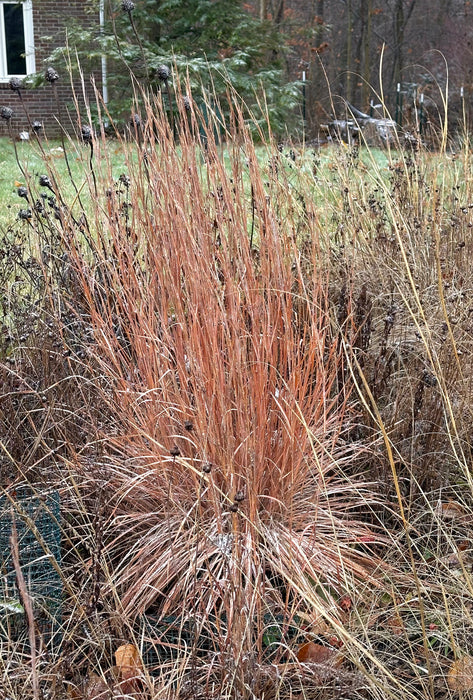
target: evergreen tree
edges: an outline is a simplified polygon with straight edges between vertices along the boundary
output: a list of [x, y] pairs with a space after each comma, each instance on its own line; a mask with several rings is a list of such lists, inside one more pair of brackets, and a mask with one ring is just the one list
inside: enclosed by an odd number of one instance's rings
[[[193, 97], [197, 100], [205, 92], [221, 99], [224, 110], [229, 89], [236, 100], [240, 97], [262, 126], [266, 119], [258, 105], [264, 102], [273, 130], [280, 133], [297, 127], [300, 116], [301, 91], [297, 82], [287, 82], [281, 57], [281, 36], [271, 22], [260, 19], [246, 11], [239, 0], [122, 0], [120, 4], [108, 6], [104, 32], [97, 26], [84, 27], [71, 25], [67, 42], [73, 50], [68, 56], [77, 55], [84, 72], [92, 70], [96, 73], [102, 57], [107, 56], [109, 107], [114, 116], [129, 114], [133, 97], [130, 77], [146, 90], [159, 90], [164, 84], [159, 72], [163, 65], [189, 80]], [[50, 59], [56, 63], [65, 49], [58, 49]]]

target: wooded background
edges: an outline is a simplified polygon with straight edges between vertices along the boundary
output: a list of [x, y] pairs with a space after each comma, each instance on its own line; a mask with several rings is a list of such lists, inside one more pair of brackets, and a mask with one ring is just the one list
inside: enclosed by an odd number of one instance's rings
[[[106, 6], [105, 26], [71, 26], [68, 33], [69, 45], [75, 49], [67, 55], [68, 63], [78, 55], [84, 73], [93, 73], [100, 80], [100, 65], [105, 55], [108, 60], [109, 108], [114, 115], [129, 115], [132, 95], [127, 67], [140, 84], [154, 90], [163, 88], [159, 78], [161, 65], [174, 66], [181, 77], [185, 76], [194, 97], [199, 101], [203, 91], [209, 91], [226, 104], [229, 89], [242, 98], [253, 115], [261, 114], [261, 103], [266, 111], [258, 128], [263, 128], [267, 116], [275, 134], [313, 138], [320, 134], [319, 126], [334, 117], [345, 118], [347, 102], [375, 116], [387, 116], [371, 106], [383, 102], [391, 116], [411, 130], [419, 126], [419, 114], [435, 128], [443, 120], [445, 97], [448, 97], [449, 132], [453, 133], [469, 122], [473, 89], [473, 9], [471, 1], [454, 0], [239, 0], [110, 0]], [[58, 67], [65, 62], [61, 48], [50, 58]]]
[[[328, 85], [337, 109], [343, 109], [337, 95], [367, 112], [372, 100], [377, 105], [382, 90], [387, 105], [394, 115], [396, 108], [397, 86], [400, 82], [407, 119], [415, 100], [424, 92], [426, 107], [430, 106], [430, 118], [435, 119], [436, 107], [441, 108], [440, 89], [445, 93], [448, 81], [450, 116], [454, 122], [461, 119], [464, 105], [468, 113], [471, 103], [473, 76], [473, 9], [471, 1], [461, 0], [259, 0], [247, 5], [249, 10], [258, 14], [261, 20], [271, 22], [284, 38], [281, 42], [290, 49], [286, 54], [286, 67], [290, 78], [301, 78], [304, 70], [306, 75], [306, 118], [308, 130], [313, 131], [332, 113]], [[464, 104], [460, 97], [463, 86]]]

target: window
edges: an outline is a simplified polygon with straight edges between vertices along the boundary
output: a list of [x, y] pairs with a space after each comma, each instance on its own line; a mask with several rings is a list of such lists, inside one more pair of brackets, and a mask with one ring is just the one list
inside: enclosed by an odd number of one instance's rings
[[0, 81], [6, 82], [12, 76], [23, 77], [35, 71], [33, 26], [33, 14], [31, 0], [26, 0], [22, 2], [11, 2], [0, 0]]

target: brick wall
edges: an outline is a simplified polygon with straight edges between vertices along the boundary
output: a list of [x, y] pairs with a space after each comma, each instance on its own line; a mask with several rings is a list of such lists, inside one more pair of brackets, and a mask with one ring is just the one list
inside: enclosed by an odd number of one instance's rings
[[[31, 122], [37, 120], [43, 122], [44, 132], [49, 138], [59, 135], [61, 128], [60, 123], [69, 133], [77, 129], [77, 118], [75, 112], [72, 88], [66, 66], [54, 65], [60, 77], [54, 87], [49, 84], [39, 87], [22, 90], [23, 105], [18, 95], [11, 90], [8, 84], [0, 83], [0, 106], [8, 106], [14, 110], [11, 126], [14, 134], [30, 130], [26, 110]], [[75, 19], [86, 25], [96, 24], [98, 32], [99, 28], [99, 13], [91, 13], [86, 0], [33, 0], [33, 17], [36, 69], [41, 74], [47, 66], [46, 60], [54, 48], [65, 45], [65, 32], [66, 24], [70, 19]], [[78, 99], [80, 111], [84, 112], [84, 99], [82, 85], [74, 84], [74, 91]], [[93, 99], [89, 73], [85, 78], [88, 99]], [[92, 72], [99, 87], [100, 81], [100, 65]], [[8, 126], [4, 122], [0, 127], [0, 136], [8, 134]]]

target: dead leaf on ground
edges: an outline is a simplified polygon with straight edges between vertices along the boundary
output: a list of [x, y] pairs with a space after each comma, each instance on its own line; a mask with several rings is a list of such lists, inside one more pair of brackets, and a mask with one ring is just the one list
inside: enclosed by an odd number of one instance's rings
[[473, 656], [465, 656], [461, 658], [453, 661], [448, 672], [447, 681], [450, 690], [456, 693], [473, 690]]
[[119, 647], [115, 652], [116, 666], [118, 670], [118, 677], [120, 681], [124, 681], [137, 678], [142, 674], [143, 668], [138, 649], [133, 644], [126, 644]]
[[397, 614], [393, 614], [387, 618], [384, 624], [386, 628], [387, 628], [396, 636], [402, 636], [405, 632], [405, 626], [403, 621], [401, 617]]
[[327, 664], [337, 667], [341, 665], [343, 661], [343, 656], [337, 651], [328, 647], [312, 642], [307, 642], [298, 648], [296, 656], [299, 662], [304, 663]]
[[449, 520], [457, 519], [465, 515], [465, 510], [463, 506], [457, 502], [449, 500], [440, 504], [440, 507], [437, 507], [437, 512], [445, 519], [451, 519]]

